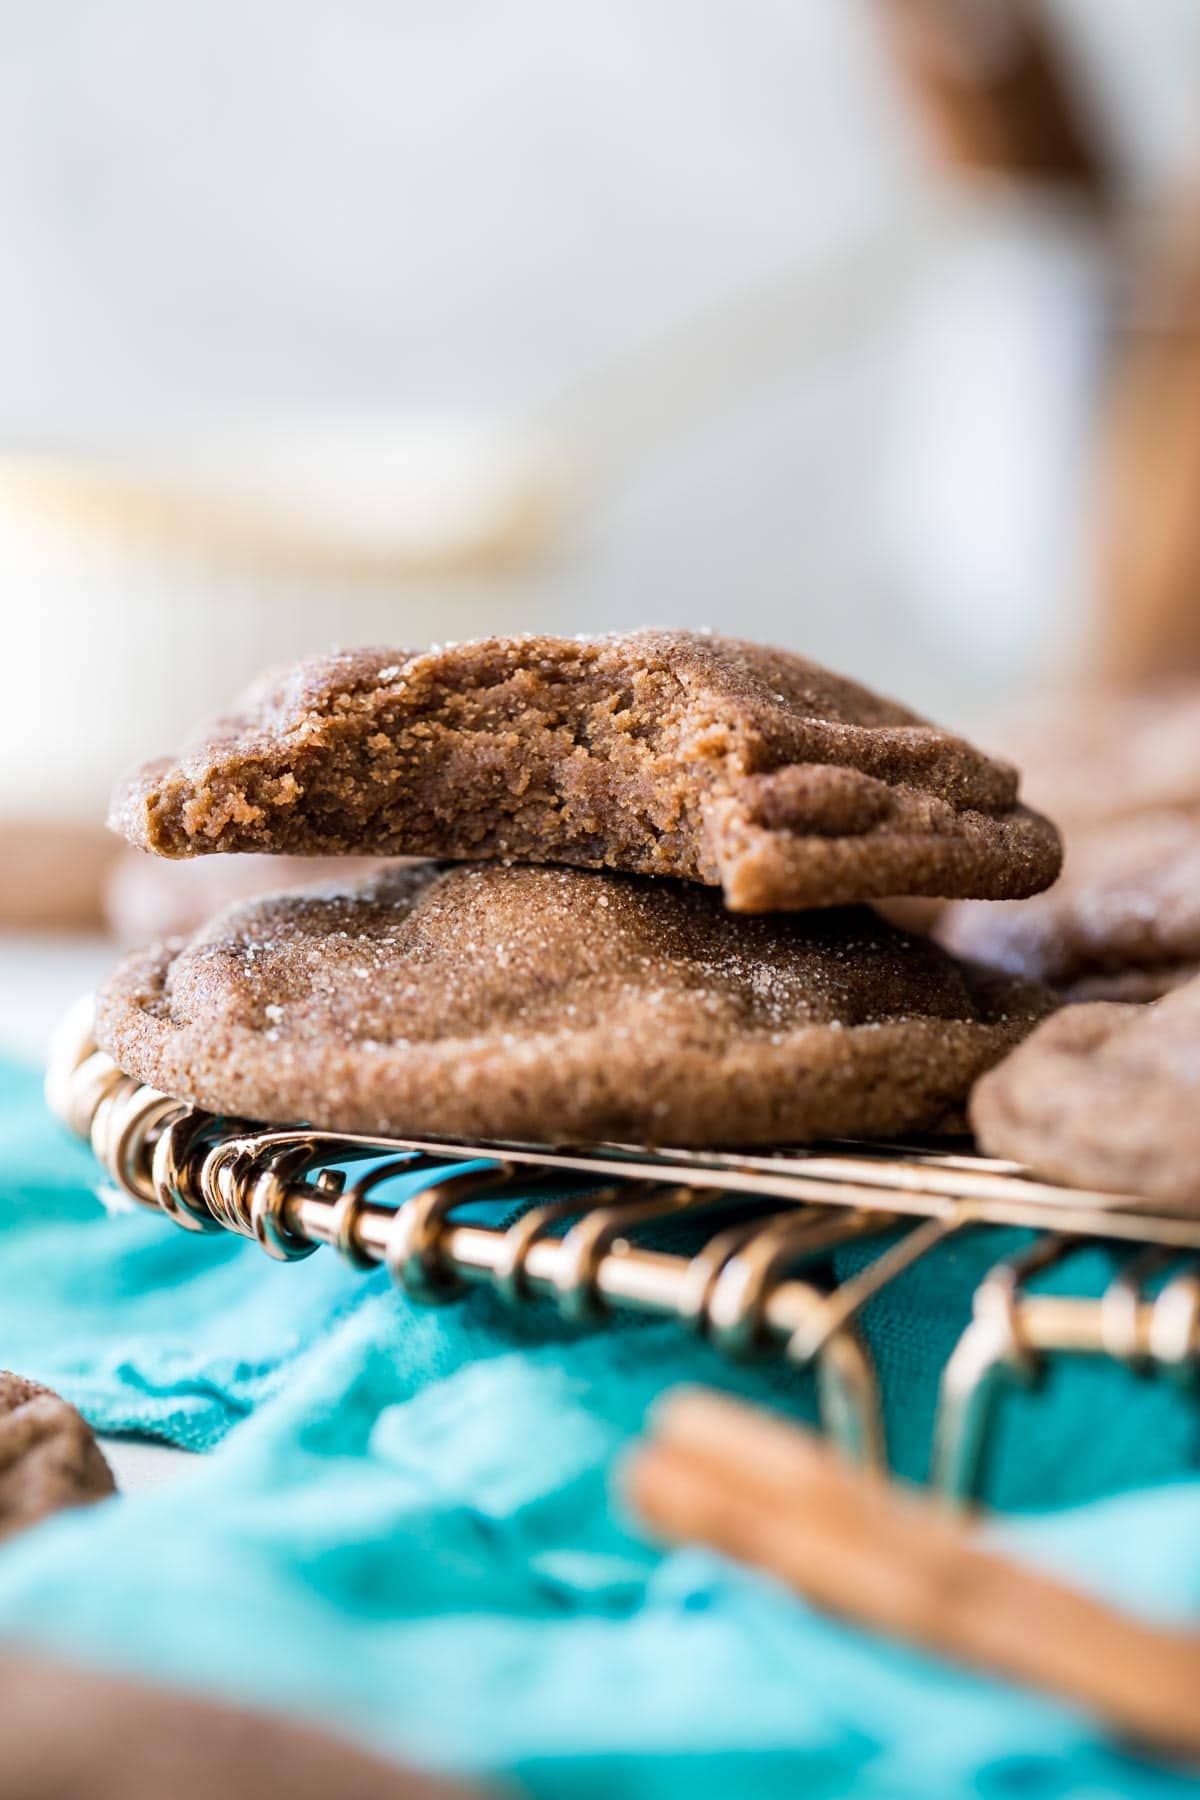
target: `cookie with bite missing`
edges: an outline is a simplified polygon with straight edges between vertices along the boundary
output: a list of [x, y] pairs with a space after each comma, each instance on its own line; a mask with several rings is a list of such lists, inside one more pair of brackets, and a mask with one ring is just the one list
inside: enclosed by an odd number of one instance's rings
[[171, 858], [217, 852], [408, 855], [573, 865], [679, 878], [720, 888], [735, 912], [794, 910], [900, 895], [1018, 897], [1044, 889], [1059, 871], [1060, 849], [1055, 827], [1019, 803], [1016, 772], [907, 710], [792, 653], [701, 633], [649, 630], [595, 638], [491, 638], [427, 651], [363, 649], [302, 663], [265, 678], [234, 713], [175, 758], [148, 765], [118, 792], [111, 821], [133, 844]]
[[934, 1127], [964, 1099], [974, 1079], [1022, 1036], [1052, 1003], [1043, 989], [957, 960], [927, 940], [902, 933], [865, 908], [756, 919], [728, 914], [717, 894], [700, 886], [545, 867], [430, 863], [392, 868], [358, 884], [325, 886], [237, 906], [186, 942], [166, 943], [127, 958], [98, 996], [96, 1038], [121, 1067], [144, 1082], [215, 1112], [369, 1133], [547, 1141], [614, 1139], [677, 1145], [785, 1143], [833, 1135], [880, 1135]]
[[1041, 1024], [1018, 1049], [978, 1082], [970, 1102], [970, 1119], [981, 1146], [989, 1154], [1013, 1159], [1068, 1185], [1112, 1192], [1151, 1196], [1176, 1209], [1200, 1212], [1200, 982], [1195, 979], [1147, 1007], [1098, 1002], [1066, 1008]]

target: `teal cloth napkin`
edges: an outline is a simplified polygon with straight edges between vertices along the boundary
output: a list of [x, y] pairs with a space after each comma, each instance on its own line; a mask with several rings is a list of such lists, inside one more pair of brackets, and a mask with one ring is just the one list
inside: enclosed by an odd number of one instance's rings
[[[612, 1470], [658, 1392], [679, 1380], [710, 1382], [812, 1416], [811, 1383], [775, 1364], [735, 1369], [670, 1325], [631, 1320], [579, 1333], [539, 1304], [515, 1314], [484, 1290], [444, 1308], [423, 1309], [325, 1253], [284, 1268], [235, 1240], [192, 1238], [151, 1217], [103, 1218], [90, 1194], [95, 1165], [45, 1117], [32, 1075], [0, 1071], [0, 1362], [53, 1383], [99, 1425], [215, 1451], [161, 1489], [50, 1522], [0, 1552], [0, 1634], [208, 1691], [230, 1692], [332, 1722], [386, 1748], [451, 1769], [508, 1778], [543, 1796], [826, 1795], [1163, 1796], [1197, 1791], [1187, 1774], [1122, 1754], [1068, 1708], [956, 1670], [821, 1619], [765, 1581], [700, 1550], [657, 1555], [610, 1504]], [[1200, 1508], [1194, 1399], [1106, 1367], [1076, 1366], [1005, 1408], [996, 1491], [1016, 1513], [996, 1526], [1024, 1552], [1152, 1615], [1200, 1616]], [[867, 1324], [887, 1384], [893, 1453], [912, 1474], [923, 1471], [938, 1369], [964, 1322], [971, 1287], [996, 1246], [964, 1240], [918, 1268], [873, 1308]], [[1108, 1264], [1096, 1253], [1073, 1276], [1099, 1284]]]

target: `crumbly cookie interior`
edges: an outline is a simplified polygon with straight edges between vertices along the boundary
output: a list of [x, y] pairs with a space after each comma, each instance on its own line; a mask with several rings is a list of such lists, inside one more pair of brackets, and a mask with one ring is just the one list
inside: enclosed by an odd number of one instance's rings
[[608, 668], [577, 662], [568, 668], [478, 666], [456, 684], [398, 678], [385, 664], [374, 683], [331, 705], [318, 740], [302, 721], [295, 730], [286, 774], [252, 754], [215, 771], [201, 790], [158, 819], [160, 830], [176, 841], [236, 839], [237, 848], [307, 848], [337, 854], [362, 844], [414, 854], [537, 860], [551, 843], [564, 858], [589, 866], [614, 866], [716, 882], [716, 866], [705, 847], [699, 819], [703, 798], [729, 745], [703, 728], [666, 668], [631, 669], [623, 686]]
[[119, 796], [113, 822], [141, 847], [172, 857], [228, 850], [307, 854], [398, 854], [524, 862], [553, 861], [721, 885], [731, 909], [753, 911], [844, 904], [894, 893], [1028, 894], [1052, 879], [1059, 862], [1054, 828], [1016, 804], [1016, 772], [898, 706], [791, 654], [688, 633], [646, 632], [604, 639], [491, 639], [421, 654], [365, 650], [297, 667], [252, 692], [242, 710], [175, 762], [150, 765]]

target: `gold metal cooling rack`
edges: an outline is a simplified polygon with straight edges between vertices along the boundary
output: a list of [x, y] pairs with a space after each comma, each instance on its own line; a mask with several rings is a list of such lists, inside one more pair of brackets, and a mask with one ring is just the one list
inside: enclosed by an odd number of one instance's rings
[[[936, 1245], [965, 1230], [1026, 1226], [1037, 1233], [1019, 1252], [994, 1263], [975, 1290], [971, 1319], [943, 1371], [932, 1467], [934, 1487], [961, 1503], [977, 1498], [990, 1433], [1005, 1384], [1038, 1376], [1051, 1357], [1113, 1357], [1141, 1371], [1192, 1380], [1200, 1369], [1200, 1213], [1171, 1212], [1138, 1197], [1071, 1190], [1037, 1180], [1015, 1164], [921, 1146], [842, 1144], [756, 1154], [371, 1137], [218, 1118], [136, 1083], [97, 1048], [90, 1034], [90, 1007], [65, 1022], [46, 1077], [49, 1105], [92, 1146], [125, 1201], [161, 1212], [185, 1230], [239, 1232], [284, 1261], [330, 1245], [359, 1269], [382, 1265], [412, 1296], [440, 1302], [486, 1282], [511, 1301], [548, 1296], [570, 1320], [587, 1321], [619, 1308], [675, 1318], [735, 1357], [771, 1348], [815, 1372], [824, 1427], [852, 1457], [883, 1465], [886, 1458], [878, 1381], [856, 1321], [866, 1303]], [[1100, 1297], [1029, 1291], [1030, 1279], [1099, 1240], [1122, 1251], [1116, 1274]], [[701, 1226], [700, 1248], [684, 1253], [650, 1247], [643, 1238], [677, 1219]], [[834, 1285], [828, 1279], [830, 1253], [856, 1241], [876, 1250], [860, 1271]], [[513, 1222], [489, 1222], [464, 1208], [506, 1199], [528, 1205]], [[398, 1204], [378, 1191], [400, 1175], [429, 1177]], [[352, 1181], [345, 1168], [368, 1164]]]

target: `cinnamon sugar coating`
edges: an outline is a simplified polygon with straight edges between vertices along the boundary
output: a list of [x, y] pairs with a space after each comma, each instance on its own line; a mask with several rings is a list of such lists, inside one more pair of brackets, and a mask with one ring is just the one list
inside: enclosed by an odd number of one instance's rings
[[985, 1152], [1020, 1161], [1042, 1174], [1074, 1186], [1149, 1196], [1190, 1213], [1200, 1210], [1200, 984], [1196, 979], [1147, 1006], [1098, 1003], [1068, 1007], [1045, 1021], [1017, 1050], [982, 1079], [971, 1096], [970, 1119]]
[[715, 893], [695, 885], [553, 868], [425, 864], [394, 867], [351, 886], [328, 885], [235, 906], [186, 943], [168, 943], [128, 957], [97, 998], [97, 1040], [129, 1074], [207, 1109], [255, 1119], [379, 1133], [551, 1141], [613, 1139], [669, 1144], [769, 1143], [933, 1128], [964, 1099], [975, 1077], [1014, 1044], [1053, 1003], [1043, 989], [959, 962], [927, 940], [904, 935], [866, 908], [748, 919], [727, 913]]
[[268, 677], [247, 695], [239, 710], [174, 760], [149, 764], [116, 795], [111, 822], [135, 845], [173, 858], [222, 851], [429, 856], [557, 863], [677, 877], [723, 888], [727, 906], [739, 912], [794, 910], [903, 894], [1005, 898], [1035, 893], [1055, 879], [1061, 856], [1054, 826], [1018, 804], [1016, 772], [905, 709], [796, 655], [701, 633], [650, 630], [598, 638], [493, 638], [424, 652], [366, 648], [296, 665]]

